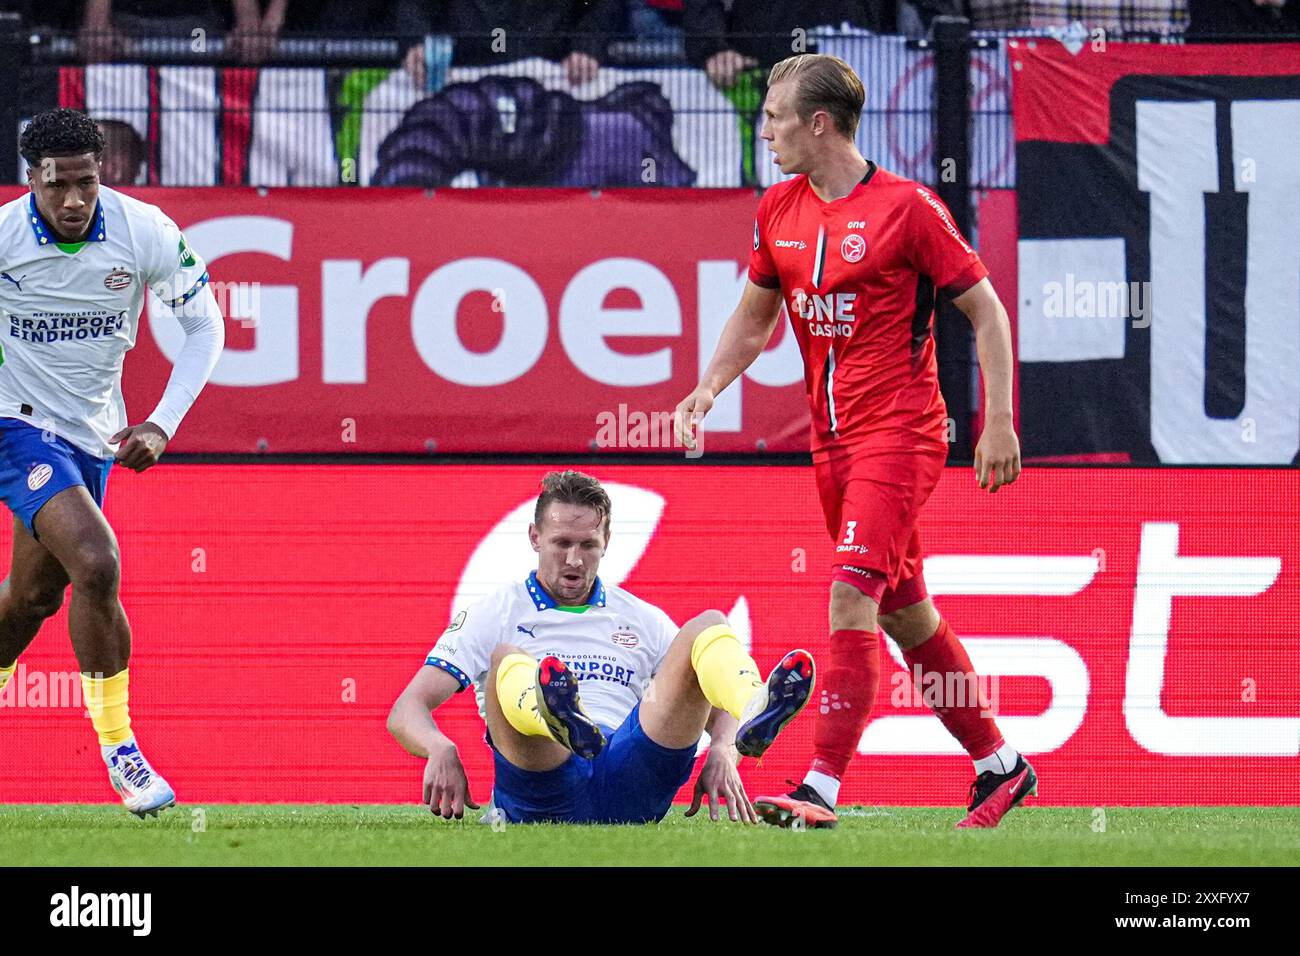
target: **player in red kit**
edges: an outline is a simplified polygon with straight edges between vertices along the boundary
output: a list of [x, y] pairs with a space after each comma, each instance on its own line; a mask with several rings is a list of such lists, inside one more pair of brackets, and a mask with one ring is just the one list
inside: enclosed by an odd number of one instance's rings
[[[839, 785], [867, 723], [880, 680], [879, 626], [899, 645], [910, 670], [926, 685], [957, 691], [981, 687], [965, 650], [926, 594], [918, 514], [941, 476], [948, 452], [946, 407], [940, 392], [931, 326], [937, 294], [949, 295], [972, 323], [985, 384], [985, 426], [975, 453], [976, 479], [993, 493], [1020, 473], [1020, 456], [1011, 413], [1012, 354], [1009, 322], [979, 258], [956, 228], [943, 204], [924, 187], [879, 168], [860, 154], [853, 141], [864, 99], [862, 82], [844, 60], [808, 53], [777, 63], [769, 77], [762, 136], [784, 174], [799, 174], [770, 188], [760, 201], [745, 291], [698, 386], [676, 409], [678, 428], [689, 447], [694, 427], [720, 393], [759, 356], [777, 325], [783, 299], [802, 353], [812, 420], [812, 454], [826, 525], [836, 544], [830, 599], [830, 666], [823, 673], [822, 698], [839, 706], [819, 708], [812, 768], [790, 794], [755, 800], [760, 816], [776, 825], [834, 826]], [[992, 827], [1038, 785], [1033, 768], [1002, 738], [983, 692], [949, 694], [934, 711], [976, 764], [967, 815], [957, 826]]]

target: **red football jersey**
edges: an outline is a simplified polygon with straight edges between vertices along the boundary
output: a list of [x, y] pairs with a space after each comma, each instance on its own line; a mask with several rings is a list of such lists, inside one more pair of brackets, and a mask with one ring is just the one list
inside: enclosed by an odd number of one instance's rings
[[828, 203], [818, 198], [804, 175], [771, 186], [760, 200], [748, 278], [759, 286], [781, 289], [805, 363], [805, 382], [812, 413], [812, 451], [867, 445], [880, 450], [946, 449], [945, 406], [939, 388], [932, 327], [936, 289], [958, 296], [989, 274], [979, 258], [957, 229], [943, 203], [923, 186], [870, 164], [864, 179], [845, 197]]

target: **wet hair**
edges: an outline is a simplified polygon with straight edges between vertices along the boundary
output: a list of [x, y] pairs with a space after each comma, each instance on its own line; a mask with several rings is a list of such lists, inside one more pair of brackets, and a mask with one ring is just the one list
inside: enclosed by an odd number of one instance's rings
[[534, 523], [540, 527], [548, 504], [555, 502], [592, 508], [601, 516], [603, 529], [608, 535], [611, 513], [611, 501], [606, 491], [596, 479], [584, 473], [572, 470], [550, 472], [543, 477], [534, 515]]
[[102, 159], [105, 143], [103, 134], [93, 119], [87, 113], [67, 108], [59, 108], [37, 114], [23, 130], [20, 139], [20, 151], [29, 166], [36, 167], [47, 157], [75, 156], [90, 153], [98, 160]]

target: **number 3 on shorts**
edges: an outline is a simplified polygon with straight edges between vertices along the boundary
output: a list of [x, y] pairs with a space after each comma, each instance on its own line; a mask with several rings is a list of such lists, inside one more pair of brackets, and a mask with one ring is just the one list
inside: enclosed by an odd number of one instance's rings
[[847, 522], [846, 536], [842, 544], [852, 544], [854, 541], [856, 524], [859, 523], [855, 520], [851, 520]]

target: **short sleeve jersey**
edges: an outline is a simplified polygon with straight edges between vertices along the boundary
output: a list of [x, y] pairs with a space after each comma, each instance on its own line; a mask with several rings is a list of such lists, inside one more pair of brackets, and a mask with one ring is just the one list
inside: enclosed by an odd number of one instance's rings
[[475, 684], [480, 714], [484, 714], [484, 683], [489, 673], [491, 653], [499, 644], [514, 644], [536, 659], [555, 654], [577, 674], [583, 708], [601, 727], [616, 729], [638, 703], [679, 629], [665, 612], [616, 586], [605, 586], [597, 579], [589, 604], [574, 608], [562, 608], [542, 589], [534, 571], [527, 580], [505, 586], [457, 614], [426, 658], [425, 665], [444, 669], [459, 681], [462, 689]]
[[750, 282], [781, 291], [805, 364], [805, 385], [812, 413], [812, 451], [865, 446], [880, 450], [946, 449], [945, 406], [940, 393], [932, 328], [937, 289], [956, 297], [988, 275], [978, 256], [955, 226], [944, 204], [925, 187], [870, 164], [866, 176], [846, 197], [827, 203], [818, 197], [804, 175], [772, 186], [760, 201], [749, 265]]
[[209, 282], [205, 263], [188, 245], [177, 226], [159, 208], [102, 186], [87, 238], [77, 244], [60, 243], [38, 211], [32, 193], [0, 206], [0, 398], [0, 417], [18, 418], [56, 434], [95, 456], [111, 458], [116, 447], [107, 440], [127, 424], [121, 385], [124, 354], [134, 346], [146, 287], [151, 288], [163, 302], [175, 308], [189, 301]]

